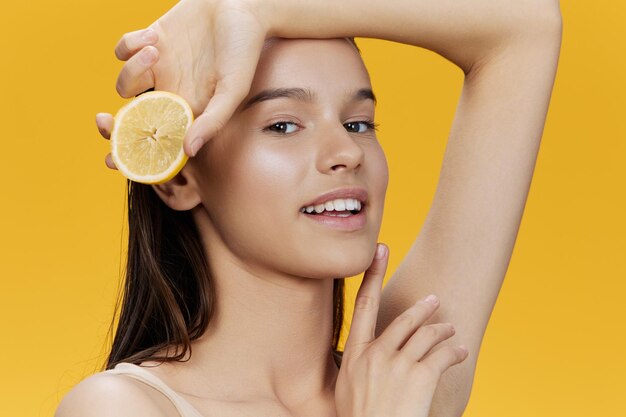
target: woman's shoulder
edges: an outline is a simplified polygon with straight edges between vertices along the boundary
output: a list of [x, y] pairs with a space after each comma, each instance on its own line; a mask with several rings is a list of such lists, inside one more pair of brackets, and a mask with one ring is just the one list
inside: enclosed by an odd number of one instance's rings
[[149, 415], [155, 417], [169, 417], [180, 416], [171, 402], [157, 390], [135, 379], [121, 374], [117, 374], [104, 371], [87, 377], [68, 392], [59, 405], [54, 417], [134, 417], [140, 415]]

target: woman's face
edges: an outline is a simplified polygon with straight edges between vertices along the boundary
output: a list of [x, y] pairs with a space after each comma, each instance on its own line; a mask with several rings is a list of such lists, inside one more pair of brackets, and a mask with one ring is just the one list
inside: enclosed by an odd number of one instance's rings
[[[199, 223], [206, 244], [218, 239], [239, 259], [248, 266], [311, 278], [336, 278], [356, 275], [368, 267], [373, 257], [380, 228], [388, 179], [388, 170], [385, 157], [374, 130], [367, 125], [374, 122], [375, 103], [368, 92], [371, 88], [369, 76], [357, 50], [347, 39], [319, 40], [278, 40], [268, 43], [261, 56], [249, 94], [220, 134], [207, 143], [186, 167], [193, 177], [201, 202], [197, 208], [207, 221]], [[300, 210], [328, 192], [344, 189], [364, 189], [368, 195], [347, 197], [364, 201], [361, 214], [342, 217], [304, 213]], [[332, 196], [323, 201], [335, 201]]]

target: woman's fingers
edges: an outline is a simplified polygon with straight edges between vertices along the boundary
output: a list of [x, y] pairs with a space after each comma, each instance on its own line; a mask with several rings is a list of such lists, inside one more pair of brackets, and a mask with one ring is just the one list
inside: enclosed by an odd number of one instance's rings
[[[114, 123], [114, 118], [112, 114], [106, 113], [98, 113], [96, 116], [96, 123], [100, 134], [106, 139], [110, 139], [111, 133]], [[107, 167], [113, 169], [118, 169], [113, 161], [110, 153], [108, 153], [105, 158], [105, 163]]]
[[[258, 22], [249, 20], [251, 16], [236, 13], [229, 18], [220, 21], [225, 34], [215, 38], [216, 50], [215, 72], [218, 76], [214, 92], [202, 114], [192, 124], [185, 138], [184, 143], [185, 152], [190, 156], [195, 156], [202, 146], [221, 131], [248, 94], [256, 71], [256, 67], [264, 44], [265, 33], [260, 27]], [[246, 31], [229, 33], [229, 21], [234, 25], [247, 25]]]
[[443, 346], [439, 348], [431, 353], [419, 363], [420, 367], [426, 367], [437, 374], [441, 374], [450, 367], [463, 361], [468, 357], [468, 349], [462, 345], [457, 347], [449, 346]]
[[392, 321], [378, 338], [378, 343], [381, 343], [385, 350], [390, 354], [399, 350], [416, 331], [424, 333], [424, 330], [418, 330], [433, 314], [439, 306], [439, 301], [435, 295], [430, 295], [416, 302], [415, 304], [399, 315]]
[[110, 139], [111, 132], [113, 128], [114, 119], [112, 115], [108, 113], [98, 113], [96, 116], [96, 123], [100, 134], [106, 139]]
[[402, 354], [406, 356], [413, 361], [418, 361], [424, 357], [435, 346], [439, 343], [452, 337], [455, 333], [455, 329], [453, 325], [449, 323], [437, 323], [420, 327], [409, 339], [401, 349]]
[[[415, 304], [400, 315], [392, 322], [378, 338], [376, 342], [385, 351], [390, 355], [398, 352], [410, 362], [418, 362], [430, 356], [429, 352], [438, 344], [452, 337], [456, 333], [453, 325], [449, 323], [424, 324], [434, 313], [439, 306], [439, 301], [435, 295], [429, 295]], [[465, 357], [459, 357], [463, 351], [458, 348], [447, 349], [428, 361], [436, 365], [434, 369], [443, 371], [449, 367], [465, 359]]]
[[130, 98], [155, 86], [155, 79], [152, 70], [152, 66], [158, 61], [159, 55], [158, 49], [153, 46], [145, 46], [137, 53], [130, 57], [120, 72], [117, 79], [116, 88], [119, 95], [124, 98]]
[[222, 130], [237, 108], [248, 94], [254, 72], [248, 68], [248, 71], [241, 70], [237, 75], [226, 77], [218, 81], [215, 91], [203, 113], [193, 122], [186, 135], [183, 145], [188, 156], [195, 156], [200, 148], [213, 137]]
[[344, 358], [349, 355], [356, 353], [364, 348], [375, 339], [375, 330], [380, 302], [382, 285], [388, 262], [388, 247], [379, 242], [373, 262], [366, 271], [364, 275], [363, 281], [358, 291], [356, 298], [352, 322], [344, 350]]
[[213, 137], [219, 133], [224, 127], [234, 112], [241, 99], [233, 97], [233, 95], [225, 93], [216, 93], [211, 99], [209, 104], [203, 113], [196, 119], [195, 119], [186, 135], [183, 145], [188, 156], [195, 156], [200, 148]]
[[148, 28], [127, 33], [122, 36], [115, 48], [115, 55], [119, 60], [126, 61], [147, 45], [155, 45], [158, 41], [158, 34], [152, 28]]
[[116, 165], [115, 164], [112, 159], [112, 155], [109, 153], [108, 153], [105, 158], [105, 163], [109, 169], [117, 169]]

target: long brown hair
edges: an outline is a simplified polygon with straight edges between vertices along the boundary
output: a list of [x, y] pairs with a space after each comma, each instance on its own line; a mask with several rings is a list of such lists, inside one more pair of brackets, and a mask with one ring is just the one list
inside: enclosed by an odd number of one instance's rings
[[[139, 363], [150, 360], [161, 361], [182, 361], [191, 350], [191, 342], [203, 334], [213, 316], [216, 297], [214, 284], [209, 273], [208, 264], [199, 235], [190, 211], [176, 211], [164, 204], [151, 186], [128, 180], [126, 189], [128, 204], [128, 251], [123, 290], [119, 295], [109, 333], [112, 334], [115, 327], [115, 317], [119, 316], [111, 350], [104, 369], [111, 369], [121, 362]], [[332, 345], [335, 362], [340, 366], [342, 353], [337, 350], [343, 320], [344, 278], [338, 278], [334, 280], [333, 298], [334, 308]]]

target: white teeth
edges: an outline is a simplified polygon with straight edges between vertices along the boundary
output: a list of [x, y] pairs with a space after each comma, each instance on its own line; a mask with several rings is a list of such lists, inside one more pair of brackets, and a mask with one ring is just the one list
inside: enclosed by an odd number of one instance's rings
[[346, 201], [341, 199], [337, 199], [333, 201], [333, 203], [334, 209], [337, 211], [345, 211], [346, 209]]
[[316, 205], [312, 205], [305, 207], [301, 208], [301, 212], [311, 213], [315, 212], [315, 213], [319, 214], [325, 211], [346, 211], [344, 210], [353, 211], [355, 210], [360, 211], [362, 206], [361, 202], [355, 199], [350, 198], [346, 199], [337, 199], [333, 200], [320, 204]]

